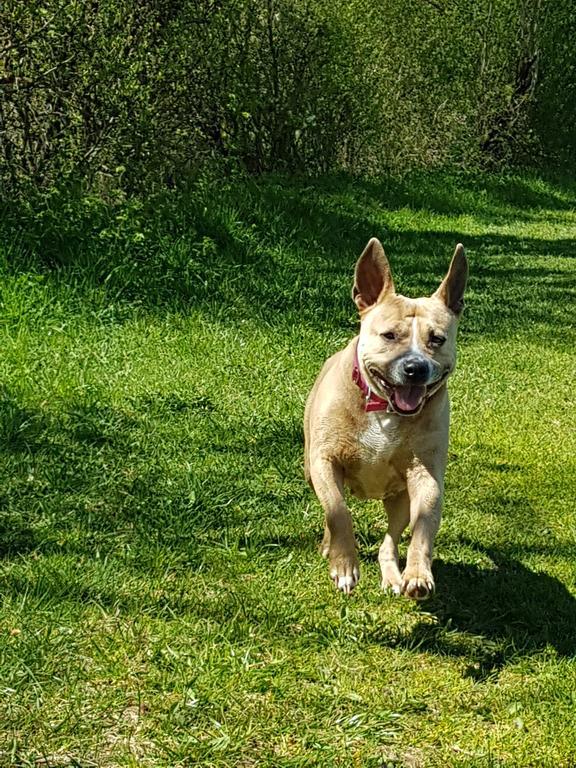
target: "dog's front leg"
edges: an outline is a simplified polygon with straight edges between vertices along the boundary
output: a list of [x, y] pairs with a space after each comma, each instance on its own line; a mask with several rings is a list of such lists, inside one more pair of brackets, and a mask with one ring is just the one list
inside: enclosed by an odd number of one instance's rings
[[313, 487], [325, 513], [325, 530], [322, 548], [324, 556], [328, 557], [330, 575], [338, 589], [349, 594], [359, 581], [360, 575], [351, 515], [347, 507], [344, 497], [343, 471], [336, 463], [322, 458], [311, 461], [310, 471]]
[[426, 466], [419, 465], [410, 472], [407, 477], [408, 492], [410, 499], [410, 523], [412, 535], [408, 550], [406, 565], [402, 578], [402, 593], [413, 599], [426, 599], [433, 594], [435, 586], [431, 568], [432, 562], [434, 540], [440, 524], [443, 485]]

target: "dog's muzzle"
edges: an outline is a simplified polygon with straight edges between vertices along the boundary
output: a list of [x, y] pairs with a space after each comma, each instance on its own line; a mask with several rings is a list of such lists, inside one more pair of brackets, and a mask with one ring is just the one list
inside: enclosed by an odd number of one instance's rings
[[449, 374], [449, 370], [442, 373], [438, 367], [427, 358], [416, 355], [409, 355], [397, 359], [389, 368], [389, 372], [385, 373], [376, 365], [368, 363], [366, 369], [379, 392], [384, 393], [389, 402], [390, 409], [398, 414], [407, 416], [416, 415], [421, 411], [425, 404], [440, 388]]

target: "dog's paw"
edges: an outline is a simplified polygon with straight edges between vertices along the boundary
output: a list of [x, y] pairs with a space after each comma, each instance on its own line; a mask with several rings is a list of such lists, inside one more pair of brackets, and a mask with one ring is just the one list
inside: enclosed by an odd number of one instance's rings
[[384, 591], [396, 595], [400, 595], [402, 590], [402, 577], [396, 563], [392, 562], [386, 562], [380, 566], [382, 575], [381, 586]]
[[434, 580], [431, 571], [427, 568], [421, 566], [417, 567], [406, 568], [402, 576], [401, 593], [407, 597], [417, 600], [424, 600], [429, 598], [434, 594], [435, 588]]
[[334, 557], [330, 557], [330, 575], [337, 589], [347, 594], [350, 594], [359, 581], [360, 577], [359, 563], [355, 555], [341, 555]]

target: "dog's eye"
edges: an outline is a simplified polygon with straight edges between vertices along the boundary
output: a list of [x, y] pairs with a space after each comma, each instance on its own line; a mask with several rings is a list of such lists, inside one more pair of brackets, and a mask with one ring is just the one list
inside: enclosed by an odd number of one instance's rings
[[430, 334], [429, 340], [431, 345], [439, 347], [441, 346], [445, 343], [446, 339], [446, 338], [440, 335], [434, 334]]
[[392, 331], [387, 331], [389, 332], [384, 332], [380, 334], [382, 338], [391, 341], [395, 340], [396, 336], [396, 334]]

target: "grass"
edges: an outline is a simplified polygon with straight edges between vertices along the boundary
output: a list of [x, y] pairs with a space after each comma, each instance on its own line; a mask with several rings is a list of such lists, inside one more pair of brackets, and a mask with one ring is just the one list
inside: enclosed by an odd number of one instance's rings
[[[279, 178], [204, 186], [144, 206], [55, 196], [36, 210], [6, 212], [1, 249], [0, 397], [0, 766], [291, 766], [407, 767], [576, 766], [576, 653], [574, 315], [576, 188], [531, 177], [433, 175], [366, 183], [344, 178], [299, 181]], [[322, 527], [320, 507], [303, 481], [301, 415], [307, 393], [323, 360], [356, 331], [349, 291], [354, 260], [372, 234], [384, 241], [399, 290], [416, 295], [434, 290], [459, 239], [466, 244], [472, 267], [467, 307], [461, 330], [459, 368], [451, 383], [453, 418], [444, 518], [436, 549], [437, 597], [423, 606], [385, 596], [379, 591], [376, 556], [385, 525], [379, 503], [353, 502], [363, 570], [362, 582], [350, 600], [334, 592], [317, 549]]]

